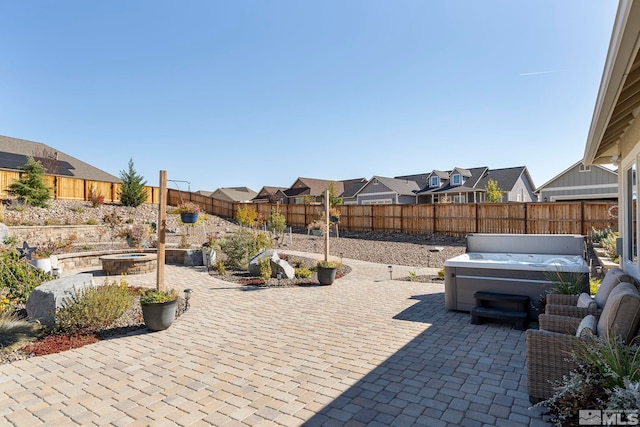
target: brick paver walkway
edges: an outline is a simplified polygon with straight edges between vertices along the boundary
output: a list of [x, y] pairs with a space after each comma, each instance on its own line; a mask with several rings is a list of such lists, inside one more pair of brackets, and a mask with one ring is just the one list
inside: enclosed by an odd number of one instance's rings
[[[154, 425], [230, 425], [343, 426], [376, 425], [481, 426], [485, 425], [524, 426], [545, 425], [537, 410], [531, 410], [526, 391], [525, 333], [501, 324], [470, 325], [468, 314], [444, 310], [443, 285], [390, 280], [387, 266], [345, 259], [354, 271], [331, 286], [261, 289], [244, 287], [215, 279], [201, 267], [166, 266], [166, 282], [169, 287], [194, 289], [191, 308], [166, 331], [151, 333], [144, 331], [74, 350], [0, 366], [0, 425]], [[128, 276], [129, 283], [155, 286], [155, 274]], [[395, 277], [406, 276], [410, 270], [422, 273], [428, 270], [394, 266]]]

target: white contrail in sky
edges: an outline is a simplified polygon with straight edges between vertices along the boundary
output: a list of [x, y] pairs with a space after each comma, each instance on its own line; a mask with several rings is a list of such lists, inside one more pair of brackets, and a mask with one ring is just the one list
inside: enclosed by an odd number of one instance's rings
[[548, 71], [542, 71], [523, 73], [522, 73], [518, 75], [523, 76], [538, 75], [543, 74], [556, 73], [561, 71], [559, 70], [550, 70]]

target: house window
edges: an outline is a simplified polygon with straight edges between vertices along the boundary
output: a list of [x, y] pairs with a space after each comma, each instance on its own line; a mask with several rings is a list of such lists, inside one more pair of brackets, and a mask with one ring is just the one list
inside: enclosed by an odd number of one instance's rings
[[430, 179], [430, 186], [433, 187], [438, 187], [440, 184], [439, 177], [437, 176], [432, 176]]
[[452, 185], [453, 185], [457, 186], [462, 184], [461, 175], [459, 174], [456, 174], [452, 175]]
[[373, 185], [378, 185], [379, 183], [380, 182], [376, 179], [373, 180]]
[[454, 195], [453, 198], [453, 203], [465, 203], [466, 201], [466, 199], [464, 195]]
[[589, 172], [591, 170], [590, 166], [586, 166], [582, 164], [579, 167], [579, 172]]

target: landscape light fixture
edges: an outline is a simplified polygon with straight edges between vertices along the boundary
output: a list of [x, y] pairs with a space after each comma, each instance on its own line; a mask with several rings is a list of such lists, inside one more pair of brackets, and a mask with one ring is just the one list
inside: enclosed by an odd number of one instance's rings
[[190, 305], [190, 303], [189, 301], [191, 296], [192, 290], [193, 289], [188, 288], [184, 290], [185, 299], [186, 305], [186, 309], [189, 309]]
[[390, 280], [392, 280], [393, 266], [391, 265], [388, 266], [389, 276]]

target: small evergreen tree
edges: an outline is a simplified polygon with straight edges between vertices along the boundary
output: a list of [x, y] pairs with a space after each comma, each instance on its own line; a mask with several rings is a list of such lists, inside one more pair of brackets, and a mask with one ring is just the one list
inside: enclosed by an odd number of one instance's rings
[[43, 178], [45, 171], [43, 165], [32, 157], [28, 157], [27, 163], [21, 169], [20, 178], [11, 184], [7, 190], [10, 195], [16, 196], [22, 202], [39, 207], [47, 207], [47, 202], [51, 197], [51, 188], [46, 185]]
[[487, 183], [485, 189], [485, 200], [489, 202], [496, 203], [501, 202], [503, 197], [504, 192], [498, 187], [497, 181], [490, 179]]
[[146, 201], [147, 197], [147, 189], [145, 188], [146, 182], [142, 176], [137, 174], [135, 170], [133, 160], [130, 158], [128, 165], [128, 171], [120, 170], [120, 177], [122, 182], [118, 194], [121, 202], [123, 206], [137, 207]]

